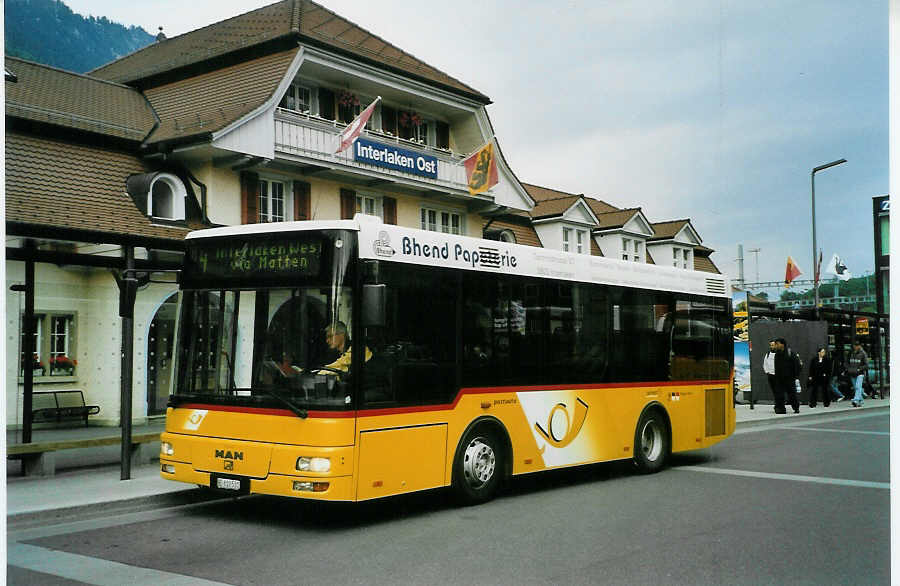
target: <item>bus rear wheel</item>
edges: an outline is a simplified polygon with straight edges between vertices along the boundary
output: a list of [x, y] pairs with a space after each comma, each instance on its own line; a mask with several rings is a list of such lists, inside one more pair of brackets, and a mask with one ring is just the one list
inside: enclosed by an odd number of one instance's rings
[[500, 486], [505, 468], [505, 452], [496, 434], [484, 426], [479, 426], [468, 431], [459, 445], [454, 463], [453, 486], [458, 497], [464, 504], [477, 504], [485, 502], [493, 498]]
[[634, 462], [640, 472], [646, 474], [657, 472], [664, 466], [671, 450], [668, 425], [664, 416], [658, 409], [651, 409], [644, 412], [639, 419], [634, 438]]

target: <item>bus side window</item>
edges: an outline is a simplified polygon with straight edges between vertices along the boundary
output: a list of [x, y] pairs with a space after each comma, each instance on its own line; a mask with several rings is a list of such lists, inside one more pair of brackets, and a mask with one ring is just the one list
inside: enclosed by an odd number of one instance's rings
[[385, 326], [367, 328], [367, 341], [373, 352], [373, 357], [364, 367], [363, 386], [365, 402], [373, 404], [382, 402], [400, 406], [449, 403], [455, 394], [455, 342], [457, 289], [455, 278], [449, 273], [428, 268], [392, 265], [384, 264], [379, 276], [386, 287]]

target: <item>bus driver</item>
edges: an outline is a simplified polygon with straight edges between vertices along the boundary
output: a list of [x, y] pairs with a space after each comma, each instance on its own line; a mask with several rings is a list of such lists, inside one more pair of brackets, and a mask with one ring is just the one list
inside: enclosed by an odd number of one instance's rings
[[[337, 371], [344, 373], [348, 373], [352, 358], [352, 348], [349, 338], [346, 325], [342, 321], [338, 321], [331, 325], [325, 328], [325, 334], [326, 342], [330, 348], [338, 353], [339, 357], [329, 364], [324, 365], [324, 372]], [[367, 346], [365, 349], [365, 361], [369, 361], [372, 357], [372, 353]]]

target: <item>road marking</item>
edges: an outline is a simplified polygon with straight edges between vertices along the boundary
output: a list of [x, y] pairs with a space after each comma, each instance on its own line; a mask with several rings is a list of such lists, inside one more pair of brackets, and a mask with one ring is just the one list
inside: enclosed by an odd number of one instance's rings
[[816, 431], [838, 433], [850, 433], [874, 435], [889, 436], [891, 432], [863, 431], [865, 430], [847, 430], [823, 428], [815, 428], [798, 426], [794, 427], [793, 426], [789, 428], [791, 429], [807, 431]]
[[11, 543], [7, 552], [7, 563], [14, 566], [42, 573], [102, 586], [119, 586], [123, 584], [147, 584], [173, 586], [228, 586], [223, 583], [153, 569], [143, 568], [77, 554], [73, 554], [21, 543]]
[[770, 479], [815, 483], [867, 488], [890, 489], [890, 483], [862, 481], [834, 478], [773, 473], [717, 468], [698, 466], [677, 466], [670, 469], [718, 474]]

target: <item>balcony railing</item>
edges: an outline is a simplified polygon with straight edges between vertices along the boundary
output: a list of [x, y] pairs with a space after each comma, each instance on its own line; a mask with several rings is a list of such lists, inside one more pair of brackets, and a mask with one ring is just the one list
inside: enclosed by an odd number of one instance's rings
[[275, 113], [275, 150], [283, 153], [304, 156], [324, 162], [355, 168], [379, 175], [388, 176], [397, 181], [413, 181], [433, 184], [437, 188], [445, 188], [457, 190], [467, 190], [467, 184], [462, 157], [447, 150], [432, 147], [367, 129], [362, 132], [361, 136], [375, 141], [418, 153], [433, 156], [437, 159], [437, 178], [434, 179], [378, 166], [354, 160], [352, 147], [340, 153], [333, 153], [338, 144], [338, 135], [346, 128], [346, 124], [321, 118], [317, 116], [279, 109]]

